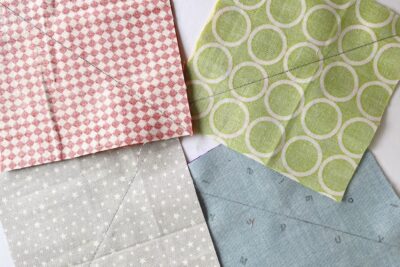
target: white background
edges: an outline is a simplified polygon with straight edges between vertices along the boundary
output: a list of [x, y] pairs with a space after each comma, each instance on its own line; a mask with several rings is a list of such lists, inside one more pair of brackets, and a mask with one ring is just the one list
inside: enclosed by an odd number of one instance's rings
[[[387, 176], [399, 193], [400, 191], [400, 88], [394, 96], [386, 114], [383, 123], [371, 148], [385, 172]], [[172, 0], [174, 6], [177, 23], [183, 53], [188, 59], [194, 50], [196, 41], [200, 34], [211, 13], [216, 0]], [[189, 162], [197, 158], [219, 144], [208, 138], [200, 136], [193, 136], [195, 137], [183, 138], [182, 142], [187, 158]], [[8, 250], [4, 235], [0, 224], [0, 267], [12, 267], [13, 265]], [[397, 0], [378, 0], [385, 3], [400, 12], [400, 2]]]

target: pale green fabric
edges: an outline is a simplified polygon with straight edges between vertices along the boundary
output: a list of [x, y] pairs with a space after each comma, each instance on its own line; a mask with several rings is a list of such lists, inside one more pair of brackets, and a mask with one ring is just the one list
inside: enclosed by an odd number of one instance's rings
[[197, 133], [214, 136], [224, 144], [246, 155], [316, 191], [323, 193], [340, 201], [362, 157], [372, 140], [400, 76], [400, 22], [393, 12], [370, 0], [353, 1], [337, 0], [219, 0], [214, 13], [202, 34], [195, 53], [188, 65], [189, 88], [192, 112]]

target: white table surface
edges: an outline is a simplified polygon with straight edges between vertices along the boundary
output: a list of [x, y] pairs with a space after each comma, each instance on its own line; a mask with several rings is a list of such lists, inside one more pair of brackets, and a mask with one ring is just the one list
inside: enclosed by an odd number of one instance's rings
[[[387, 176], [396, 189], [400, 194], [400, 88], [394, 96], [386, 114], [383, 123], [371, 148], [372, 151], [377, 158]], [[211, 13], [216, 0], [172, 0], [174, 6], [175, 12], [182, 50], [188, 59], [194, 50], [196, 41], [200, 34]], [[182, 144], [189, 162], [197, 158], [218, 145], [218, 143], [209, 138], [201, 136], [182, 138]], [[13, 266], [4, 234], [0, 224], [0, 267], [11, 267]], [[400, 0], [377, 0], [398, 11], [400, 12]]]

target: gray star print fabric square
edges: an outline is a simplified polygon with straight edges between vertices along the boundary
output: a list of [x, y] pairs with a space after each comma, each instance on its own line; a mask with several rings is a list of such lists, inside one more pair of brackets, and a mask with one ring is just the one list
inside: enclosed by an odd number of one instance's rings
[[219, 266], [207, 226], [198, 202], [192, 181], [178, 140], [169, 141], [124, 148], [66, 161], [0, 174], [0, 220], [4, 227], [14, 261], [16, 266], [172, 266]]

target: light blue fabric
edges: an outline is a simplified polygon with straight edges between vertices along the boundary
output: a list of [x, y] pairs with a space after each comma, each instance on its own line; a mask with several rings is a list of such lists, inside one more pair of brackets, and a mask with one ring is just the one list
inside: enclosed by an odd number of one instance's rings
[[258, 163], [223, 146], [219, 146], [189, 165], [208, 223], [222, 266], [353, 266], [400, 266], [400, 201], [371, 153], [366, 154], [342, 202], [338, 203], [303, 187], [279, 174], [267, 169]]

